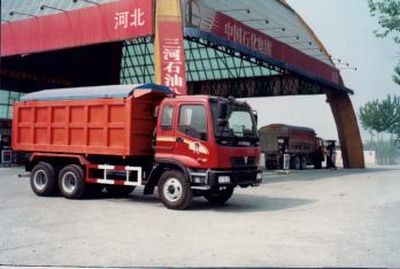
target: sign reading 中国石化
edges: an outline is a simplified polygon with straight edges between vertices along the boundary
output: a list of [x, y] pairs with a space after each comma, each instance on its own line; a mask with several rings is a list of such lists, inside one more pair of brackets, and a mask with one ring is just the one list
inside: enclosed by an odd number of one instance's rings
[[229, 41], [236, 45], [240, 45], [253, 51], [258, 52], [272, 59], [286, 64], [291, 67], [313, 75], [317, 75], [318, 77], [336, 84], [341, 84], [341, 80], [339, 70], [332, 66], [317, 59], [290, 45], [280, 41], [274, 38], [268, 34], [268, 30], [263, 31], [255, 29], [233, 17], [212, 8], [202, 1], [192, 0], [185, 0], [185, 26], [191, 28], [198, 28], [206, 32], [214, 34], [218, 37], [219, 41]]

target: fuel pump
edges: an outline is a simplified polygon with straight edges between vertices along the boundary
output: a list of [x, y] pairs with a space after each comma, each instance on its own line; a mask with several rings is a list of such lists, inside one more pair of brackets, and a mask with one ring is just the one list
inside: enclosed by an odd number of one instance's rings
[[327, 140], [327, 148], [326, 146], [327, 152], [327, 168], [330, 169], [336, 169], [336, 140]]
[[277, 142], [278, 142], [278, 146], [277, 165], [278, 169], [282, 169], [287, 170], [290, 168], [290, 154], [288, 154], [286, 153], [288, 146], [288, 138], [286, 137], [278, 137]]

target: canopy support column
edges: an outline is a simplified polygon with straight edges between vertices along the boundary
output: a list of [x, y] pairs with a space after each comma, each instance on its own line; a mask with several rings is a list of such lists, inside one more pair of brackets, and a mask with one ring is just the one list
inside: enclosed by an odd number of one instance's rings
[[327, 101], [330, 105], [336, 123], [341, 149], [344, 168], [365, 168], [363, 150], [362, 142], [355, 112], [350, 98], [348, 94], [343, 92], [335, 92], [329, 91], [327, 94]]

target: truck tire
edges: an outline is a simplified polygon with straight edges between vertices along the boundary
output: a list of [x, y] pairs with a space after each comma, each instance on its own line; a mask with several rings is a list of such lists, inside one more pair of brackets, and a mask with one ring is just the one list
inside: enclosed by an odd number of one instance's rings
[[314, 169], [321, 169], [322, 167], [322, 162], [320, 161], [315, 161], [314, 165]]
[[275, 163], [271, 161], [267, 160], [265, 162], [265, 168], [268, 170], [275, 170], [277, 168]]
[[293, 166], [292, 164], [293, 169], [298, 170], [302, 169], [301, 168], [301, 160], [300, 156], [295, 156], [293, 159]]
[[301, 159], [301, 169], [306, 169], [307, 167], [307, 157], [306, 156], [302, 156]]
[[128, 196], [135, 188], [135, 186], [130, 186], [112, 185], [106, 185], [105, 188], [108, 194], [109, 194], [112, 196], [119, 197]]
[[193, 197], [190, 185], [188, 181], [185, 177], [183, 173], [177, 170], [167, 170], [162, 174], [158, 184], [158, 191], [160, 199], [165, 206], [170, 209], [181, 210], [186, 208], [191, 205]]
[[30, 180], [30, 184], [33, 191], [36, 195], [41, 196], [51, 196], [57, 194], [58, 190], [58, 186], [57, 182], [56, 173], [54, 167], [48, 163], [44, 162], [40, 162], [36, 165], [35, 165], [31, 172]]
[[234, 191], [234, 188], [232, 187], [227, 187], [227, 189], [219, 191], [209, 192], [204, 195], [205, 198], [212, 204], [218, 205], [222, 205], [230, 199]]
[[87, 196], [91, 197], [95, 197], [99, 196], [102, 192], [103, 188], [104, 190], [104, 185], [100, 184], [87, 184], [86, 189], [87, 187], [86, 192]]
[[84, 172], [81, 166], [73, 164], [65, 166], [60, 172], [58, 180], [60, 190], [63, 196], [68, 199], [80, 199], [84, 197], [88, 189], [86, 184], [84, 181]]

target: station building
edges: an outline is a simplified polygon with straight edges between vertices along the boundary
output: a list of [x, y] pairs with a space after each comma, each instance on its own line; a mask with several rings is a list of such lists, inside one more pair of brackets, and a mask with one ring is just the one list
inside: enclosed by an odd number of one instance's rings
[[354, 110], [349, 95], [354, 94], [353, 90], [346, 87], [329, 53], [308, 25], [285, 0], [89, 0], [3, 0], [1, 4], [0, 121], [2, 133], [7, 133], [12, 115], [11, 104], [23, 94], [46, 88], [52, 88], [120, 84], [137, 84], [153, 82], [168, 86], [179, 94], [207, 94], [240, 97], [257, 97], [291, 95], [325, 95], [335, 119], [342, 151], [344, 168], [364, 168], [362, 144]]

